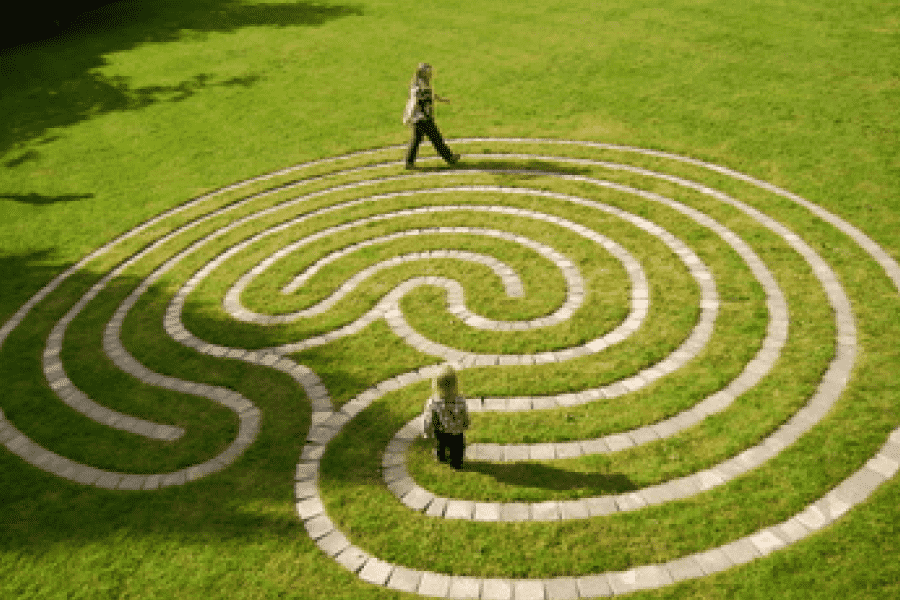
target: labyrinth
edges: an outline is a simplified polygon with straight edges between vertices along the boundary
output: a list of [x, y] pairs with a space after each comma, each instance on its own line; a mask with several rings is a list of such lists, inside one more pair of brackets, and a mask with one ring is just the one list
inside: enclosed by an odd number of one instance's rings
[[[868, 385], [874, 370], [898, 369], [882, 351], [897, 334], [897, 323], [877, 307], [896, 306], [900, 265], [851, 223], [792, 193], [726, 167], [654, 150], [564, 139], [468, 138], [449, 141], [463, 161], [448, 167], [427, 148], [414, 171], [404, 171], [400, 145], [325, 158], [231, 185], [172, 209], [106, 244], [60, 275], [19, 309], [0, 329], [0, 356], [12, 390], [40, 386], [56, 405], [45, 421], [22, 408], [0, 405], [0, 439], [7, 450], [38, 469], [80, 485], [143, 497], [174, 486], [193, 487], [235, 469], [266, 429], [266, 398], [209, 381], [247, 364], [258, 381], [288, 377], [311, 415], [305, 438], [282, 440], [298, 450], [293, 494], [297, 519], [322, 562], [336, 563], [388, 598], [408, 596], [521, 600], [606, 597], [666, 587], [764, 561], [823, 533], [895, 475], [900, 465], [900, 427], [864, 402], [885, 393]], [[422, 410], [439, 367], [454, 364], [471, 416], [462, 471], [438, 464], [422, 434]], [[178, 407], [208, 405], [202, 420], [182, 421]], [[94, 273], [87, 291], [72, 295], [75, 278]]]

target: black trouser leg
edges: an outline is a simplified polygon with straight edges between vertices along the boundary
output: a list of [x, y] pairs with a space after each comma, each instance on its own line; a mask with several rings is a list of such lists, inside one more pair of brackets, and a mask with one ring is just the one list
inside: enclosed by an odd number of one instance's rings
[[443, 433], [438, 432], [436, 433], [437, 451], [437, 457], [439, 462], [447, 462], [448, 458], [447, 456], [448, 444], [448, 435]]
[[432, 119], [426, 119], [417, 123], [417, 129], [420, 125], [422, 130], [428, 137], [435, 149], [446, 162], [453, 163], [453, 153], [445, 143], [436, 125]]
[[406, 158], [406, 166], [412, 166], [415, 162], [418, 149], [424, 134], [420, 128], [418, 122], [411, 128], [411, 135]]
[[449, 450], [451, 466], [455, 469], [461, 469], [463, 460], [465, 443], [464, 440], [464, 434], [455, 434], [451, 435], [448, 435]]

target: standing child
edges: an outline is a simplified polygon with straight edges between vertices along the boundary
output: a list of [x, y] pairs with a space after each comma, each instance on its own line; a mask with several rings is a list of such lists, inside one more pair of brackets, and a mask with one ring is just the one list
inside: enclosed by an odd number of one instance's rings
[[449, 462], [454, 469], [461, 469], [462, 465], [465, 445], [464, 434], [470, 423], [465, 399], [459, 395], [457, 376], [453, 368], [447, 364], [432, 382], [432, 395], [426, 403], [423, 416], [425, 438], [434, 438], [437, 446], [437, 457], [440, 462]]
[[403, 118], [403, 123], [411, 127], [411, 137], [406, 157], [406, 169], [413, 169], [419, 145], [423, 136], [427, 136], [435, 149], [447, 163], [453, 165], [459, 161], [460, 156], [452, 152], [446, 145], [434, 121], [433, 110], [434, 100], [449, 102], [449, 100], [434, 94], [432, 86], [433, 72], [432, 67], [426, 63], [420, 63], [412, 79], [409, 98]]

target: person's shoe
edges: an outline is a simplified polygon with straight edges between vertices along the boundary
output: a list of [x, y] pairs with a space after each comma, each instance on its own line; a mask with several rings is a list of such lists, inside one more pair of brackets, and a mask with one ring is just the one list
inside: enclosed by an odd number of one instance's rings
[[458, 163], [459, 162], [461, 157], [460, 154], [454, 153], [451, 158], [450, 161], [448, 161], [450, 165], [454, 165]]
[[405, 166], [405, 169], [408, 170], [416, 170], [416, 168], [414, 164], [407, 163]]

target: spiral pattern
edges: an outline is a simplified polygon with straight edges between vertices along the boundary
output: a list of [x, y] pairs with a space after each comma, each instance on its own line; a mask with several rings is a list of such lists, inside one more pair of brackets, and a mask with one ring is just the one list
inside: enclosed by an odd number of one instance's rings
[[[444, 361], [456, 364], [465, 389], [467, 372], [509, 368], [538, 372], [569, 363], [575, 371], [639, 345], [653, 310], [679, 303], [663, 296], [633, 242], [657, 249], [660, 263], [696, 290], [691, 323], [674, 348], [641, 350], [648, 360], [628, 374], [573, 390], [498, 397], [469, 396], [468, 407], [474, 417], [507, 412], [510, 419], [535, 411], [629, 401], [702, 359], [719, 326], [724, 304], [713, 270], [688, 240], [669, 231], [687, 232], [738, 261], [765, 296], [766, 330], [750, 360], [731, 379], [690, 406], [633, 428], [591, 438], [509, 444], [482, 441], [466, 446], [467, 462], [548, 461], [622, 452], [676, 437], [714, 415], [726, 412], [777, 367], [802, 307], [791, 307], [777, 277], [759, 254], [768, 244], [802, 259], [823, 294], [833, 319], [833, 353], [805, 405], [754, 445], [709, 468], [625, 493], [539, 502], [491, 502], [441, 495], [414, 480], [407, 459], [421, 432], [421, 414], [407, 420], [383, 449], [381, 477], [396, 502], [430, 519], [512, 523], [595, 519], [698, 496], [756, 469], [792, 445], [825, 418], [852, 381], [860, 347], [856, 311], [839, 275], [804, 234], [792, 230], [758, 207], [803, 211], [822, 229], [834, 229], [868, 255], [900, 292], [900, 267], [882, 248], [851, 224], [796, 195], [727, 168], [663, 152], [589, 142], [480, 138], [453, 140], [467, 157], [461, 167], [398, 175], [397, 148], [376, 149], [308, 163], [226, 188], [160, 215], [92, 253], [40, 291], [0, 328], [0, 347], [36, 306], [69, 278], [112, 251], [144, 236], [147, 244], [113, 267], [56, 323], [46, 340], [42, 366], [48, 386], [65, 404], [100, 424], [160, 442], [175, 442], [185, 430], [118, 412], [91, 400], [68, 376], [61, 356], [68, 327], [94, 298], [135, 265], [157, 260], [155, 268], [121, 303], [103, 330], [103, 351], [118, 369], [152, 386], [208, 399], [236, 413], [240, 429], [230, 445], [210, 460], [170, 472], [139, 474], [115, 472], [80, 463], [39, 446], [0, 414], [0, 443], [36, 467], [75, 482], [109, 489], [146, 490], [184, 484], [224, 469], [257, 439], [261, 415], [253, 400], [228, 389], [153, 372], [138, 361], [121, 342], [123, 323], [140, 298], [181, 265], [197, 263], [190, 277], [179, 283], [166, 308], [164, 330], [172, 339], [199, 354], [265, 366], [293, 377], [313, 405], [312, 424], [296, 470], [296, 509], [310, 537], [325, 554], [370, 584], [433, 597], [510, 599], [598, 597], [657, 587], [715, 573], [775, 552], [834, 522], [897, 472], [900, 461], [900, 428], [862, 468], [796, 515], [720, 546], [661, 564], [635, 566], [628, 570], [538, 579], [492, 578], [446, 574], [391, 562], [364, 550], [327, 510], [323, 463], [330, 447], [355, 418], [433, 376]], [[377, 383], [336, 408], [321, 374], [296, 360], [296, 354], [355, 335], [381, 320], [410, 348], [429, 357], [429, 364]], [[220, 306], [232, 322], [275, 332], [267, 346], [241, 347], [204, 339], [191, 331], [183, 313], [192, 293], [217, 277], [228, 281]], [[422, 267], [449, 260], [468, 277], [486, 278], [507, 296], [497, 302], [508, 307], [537, 294], [537, 303], [520, 307], [521, 319], [479, 313], [464, 284], [452, 277], [427, 274], [406, 279], [371, 301], [371, 290], [400, 266]], [[441, 331], [422, 331], [403, 305], [424, 289], [444, 294], [453, 342], [439, 338]], [[349, 263], [369, 262], [335, 287], [321, 277]], [[679, 173], [704, 173], [728, 189], [755, 190], [745, 199]], [[540, 301], [542, 286], [561, 283], [565, 290], [554, 307]], [[478, 146], [527, 147], [529, 152], [465, 154]], [[522, 263], [549, 270], [544, 282], [516, 270]], [[280, 297], [275, 313], [253, 300], [268, 295]], [[465, 344], [465, 330], [497, 342]], [[591, 323], [599, 302], [611, 317]], [[596, 289], [600, 282], [614, 284], [606, 297]], [[283, 340], [285, 331], [302, 331], [301, 339]], [[393, 252], [411, 245], [433, 249]], [[494, 256], [483, 249], [493, 246], [505, 250]], [[547, 232], [534, 240], [529, 231]]]

